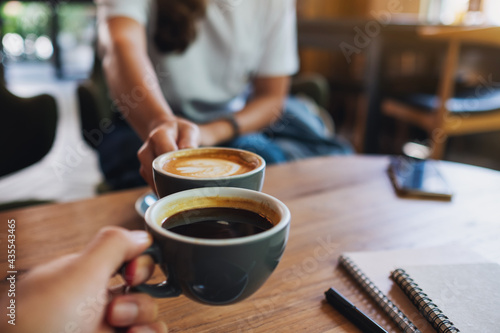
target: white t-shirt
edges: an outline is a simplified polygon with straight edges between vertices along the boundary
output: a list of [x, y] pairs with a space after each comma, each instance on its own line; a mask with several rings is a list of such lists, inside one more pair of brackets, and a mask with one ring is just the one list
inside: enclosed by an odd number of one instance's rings
[[98, 20], [104, 20], [110, 17], [121, 16], [132, 18], [147, 28], [149, 40], [148, 51], [167, 101], [176, 113], [180, 113], [197, 122], [204, 122], [215, 118], [226, 112], [240, 110], [244, 105], [244, 100], [249, 90], [249, 84], [253, 77], [282, 76], [294, 74], [298, 69], [296, 31], [295, 0], [209, 0], [205, 18], [199, 22], [197, 38], [183, 54], [160, 54], [151, 38], [154, 32], [155, 8], [155, 0], [95, 0], [98, 7]]

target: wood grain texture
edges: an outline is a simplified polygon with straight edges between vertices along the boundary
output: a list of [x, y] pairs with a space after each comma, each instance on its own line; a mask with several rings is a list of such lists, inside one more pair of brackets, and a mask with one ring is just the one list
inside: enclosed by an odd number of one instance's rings
[[[350, 156], [311, 159], [267, 168], [263, 191], [277, 197], [290, 207], [292, 214], [291, 230], [287, 248], [279, 266], [262, 288], [248, 299], [235, 305], [215, 307], [197, 304], [183, 297], [160, 300], [161, 313], [171, 332], [303, 332], [358, 332], [356, 328], [324, 301], [323, 292], [333, 285], [391, 332], [397, 332], [396, 328], [357, 287], [345, 273], [336, 267], [339, 254], [348, 251], [408, 248], [450, 244], [467, 246], [494, 261], [500, 262], [500, 212], [497, 207], [500, 197], [500, 172], [471, 166], [442, 162], [440, 166], [443, 174], [456, 192], [451, 202], [405, 199], [396, 196], [387, 175], [388, 157]], [[133, 229], [142, 228], [143, 222], [134, 209], [134, 201], [148, 189], [142, 188], [102, 196], [78, 202], [49, 205], [0, 213], [3, 227], [0, 236], [3, 245], [6, 238], [6, 221], [15, 217], [17, 226], [17, 265], [24, 270], [62, 255], [81, 249], [103, 225], [118, 225]], [[0, 252], [1, 271], [6, 272], [6, 250]], [[161, 273], [156, 273], [154, 279], [161, 279]]]

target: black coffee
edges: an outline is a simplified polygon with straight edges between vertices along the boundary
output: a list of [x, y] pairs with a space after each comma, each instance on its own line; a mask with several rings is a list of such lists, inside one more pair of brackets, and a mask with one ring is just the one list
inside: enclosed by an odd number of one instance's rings
[[270, 229], [273, 225], [266, 217], [254, 212], [248, 210], [236, 208], [217, 207], [213, 208], [201, 208], [188, 210], [177, 213], [165, 219], [162, 223], [163, 228], [181, 235], [198, 238], [213, 239], [222, 239], [235, 238], [253, 235], [264, 231]]

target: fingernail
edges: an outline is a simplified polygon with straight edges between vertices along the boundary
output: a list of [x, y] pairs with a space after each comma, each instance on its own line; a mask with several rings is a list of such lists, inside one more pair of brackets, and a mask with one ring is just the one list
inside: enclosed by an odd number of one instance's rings
[[127, 284], [131, 286], [137, 285], [138, 283], [142, 283], [150, 277], [151, 273], [154, 269], [154, 263], [149, 256], [141, 256], [129, 262], [126, 266], [124, 277]]
[[138, 230], [134, 230], [136, 231], [131, 231], [132, 238], [136, 244], [142, 244], [149, 243], [151, 239], [150, 240], [150, 235], [146, 231]]
[[112, 313], [113, 319], [113, 323], [118, 323], [124, 326], [133, 324], [139, 312], [138, 306], [132, 302], [119, 302], [114, 305]]
[[136, 333], [157, 333], [157, 331], [148, 326], [135, 326], [133, 332]]
[[146, 281], [150, 275], [150, 271], [149, 267], [141, 265], [137, 265], [135, 273], [135, 280], [138, 281]]
[[132, 261], [125, 266], [125, 271], [124, 278], [126, 282], [129, 286], [133, 284], [134, 279], [134, 275], [137, 268], [137, 264], [136, 261]]

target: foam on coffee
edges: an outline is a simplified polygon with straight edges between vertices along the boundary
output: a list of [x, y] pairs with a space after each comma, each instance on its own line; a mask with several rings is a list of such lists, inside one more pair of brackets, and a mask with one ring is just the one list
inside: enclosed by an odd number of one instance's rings
[[249, 161], [245, 159], [237, 154], [227, 154], [213, 153], [209, 154], [177, 156], [170, 159], [166, 160], [162, 169], [169, 173], [187, 177], [200, 178], [212, 178], [225, 177], [243, 174], [253, 170], [260, 165], [259, 161]]

